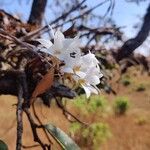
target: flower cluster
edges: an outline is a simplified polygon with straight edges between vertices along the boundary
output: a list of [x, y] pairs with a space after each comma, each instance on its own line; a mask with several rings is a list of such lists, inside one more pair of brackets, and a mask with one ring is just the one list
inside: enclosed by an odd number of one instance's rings
[[65, 38], [63, 34], [59, 31], [55, 31], [57, 32], [53, 35], [54, 40], [53, 44], [51, 41], [44, 39], [38, 39], [38, 40], [41, 44], [42, 48], [40, 48], [40, 51], [47, 53], [55, 57], [56, 57], [62, 61], [64, 61], [65, 65], [61, 67], [61, 72], [65, 74], [65, 73], [71, 75], [72, 79], [79, 85], [82, 86], [86, 93], [88, 99], [92, 92], [93, 93], [98, 94], [99, 91], [97, 87], [95, 86], [98, 85], [100, 83], [100, 79], [102, 76], [102, 72], [101, 74], [99, 66], [99, 62], [96, 58], [95, 55], [90, 52], [88, 54], [84, 55], [81, 53], [80, 47], [79, 49], [80, 43], [79, 36], [75, 36], [77, 37], [71, 39], [69, 38]]

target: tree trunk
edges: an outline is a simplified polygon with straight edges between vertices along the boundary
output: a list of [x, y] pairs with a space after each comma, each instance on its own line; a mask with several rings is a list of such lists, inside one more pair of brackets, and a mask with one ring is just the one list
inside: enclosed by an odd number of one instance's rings
[[45, 10], [46, 4], [47, 4], [47, 0], [33, 0], [32, 7], [30, 15], [28, 22], [28, 23], [36, 25], [39, 25], [40, 26], [42, 22]]
[[145, 41], [149, 34], [150, 30], [150, 4], [145, 15], [143, 22], [143, 24], [140, 30], [136, 36], [135, 38], [130, 39], [126, 41], [118, 52], [117, 57], [117, 61], [123, 60], [122, 59], [127, 57], [133, 53], [133, 51], [141, 45], [142, 45], [144, 41]]

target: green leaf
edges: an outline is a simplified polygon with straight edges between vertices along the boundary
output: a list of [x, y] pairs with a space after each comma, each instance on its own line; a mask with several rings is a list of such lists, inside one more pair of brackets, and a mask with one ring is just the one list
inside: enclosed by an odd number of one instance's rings
[[0, 141], [0, 150], [8, 150], [8, 146], [5, 144], [6, 143], [1, 140]]
[[50, 133], [61, 146], [64, 150], [80, 150], [80, 149], [76, 143], [64, 132], [60, 129], [51, 124], [47, 124], [49, 125], [45, 125], [46, 130]]

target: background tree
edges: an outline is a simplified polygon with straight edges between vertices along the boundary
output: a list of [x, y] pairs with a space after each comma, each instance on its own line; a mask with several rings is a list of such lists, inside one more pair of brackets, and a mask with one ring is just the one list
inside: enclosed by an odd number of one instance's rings
[[[17, 110], [17, 134], [16, 149], [19, 150], [22, 148], [22, 141], [23, 125], [22, 116], [24, 112], [26, 114], [31, 127], [34, 139], [44, 150], [51, 148], [51, 142], [46, 132], [47, 126], [44, 126], [36, 113], [34, 104], [34, 100], [39, 96], [45, 105], [50, 106], [52, 97], [54, 98], [59, 108], [61, 108], [65, 116], [68, 114], [73, 118], [87, 127], [87, 124], [83, 122], [67, 110], [66, 109], [62, 102], [62, 97], [73, 98], [75, 97], [75, 93], [68, 87], [56, 82], [53, 82], [53, 79], [58, 77], [58, 71], [56, 66], [61, 66], [64, 63], [60, 62], [56, 65], [55, 65], [55, 61], [49, 58], [44, 54], [35, 50], [39, 43], [35, 40], [41, 36], [46, 36], [44, 33], [53, 41], [52, 37], [49, 33], [49, 24], [54, 29], [60, 28], [66, 37], [75, 37], [78, 32], [80, 32], [80, 38], [82, 38], [84, 42], [82, 46], [82, 51], [86, 54], [89, 50], [96, 54], [101, 64], [100, 66], [103, 71], [104, 76], [99, 87], [103, 88], [106, 92], [116, 94], [116, 93], [106, 81], [111, 78], [111, 74], [105, 71], [107, 70], [111, 71], [115, 67], [116, 62], [123, 67], [122, 72], [129, 66], [131, 66], [131, 63], [126, 63], [120, 64], [119, 61], [127, 57], [133, 53], [135, 49], [141, 45], [145, 41], [149, 34], [150, 26], [150, 4], [144, 17], [143, 24], [136, 37], [128, 40], [120, 47], [109, 51], [106, 50], [105, 45], [100, 45], [99, 42], [108, 43], [108, 41], [122, 42], [123, 36], [121, 29], [123, 27], [118, 27], [111, 18], [116, 2], [118, 1], [110, 0], [101, 1], [91, 8], [86, 5], [86, 0], [77, 0], [63, 1], [57, 0], [50, 5], [51, 10], [56, 9], [61, 8], [57, 12], [54, 10], [55, 18], [49, 22], [43, 25], [45, 11], [47, 4], [47, 0], [33, 0], [31, 11], [28, 21], [25, 23], [2, 10], [0, 12], [0, 65], [0, 94], [11, 94], [18, 97]], [[132, 55], [131, 59], [137, 63], [143, 63], [144, 67], [149, 71], [149, 63], [145, 57], [135, 57]], [[94, 14], [94, 10], [109, 2], [108, 8], [103, 16]], [[38, 134], [38, 129], [42, 129], [49, 142], [48, 144], [43, 142]], [[90, 25], [93, 20], [103, 21], [102, 25], [99, 23], [92, 27]], [[38, 120], [38, 125], [34, 120], [30, 111], [32, 106], [35, 118]], [[83, 93], [78, 89], [75, 90], [79, 94]], [[54, 71], [52, 65], [56, 67]], [[42, 87], [46, 87], [44, 91]], [[135, 1], [138, 3], [141, 1]]]

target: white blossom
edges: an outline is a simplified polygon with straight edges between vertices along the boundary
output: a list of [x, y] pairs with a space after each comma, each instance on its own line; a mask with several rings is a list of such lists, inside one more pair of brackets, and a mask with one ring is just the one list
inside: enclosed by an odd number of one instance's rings
[[68, 58], [71, 54], [75, 54], [74, 55], [78, 53], [80, 53], [79, 44], [80, 44], [79, 42], [79, 38], [77, 35], [76, 37], [72, 39], [68, 38], [65, 38], [63, 34], [59, 31], [55, 31], [57, 32], [55, 33], [53, 39], [54, 37], [54, 43], [51, 42], [51, 41], [43, 39], [37, 39], [37, 41], [39, 41], [44, 48], [40, 49], [40, 51], [42, 51], [54, 56], [60, 59], [61, 60], [65, 61], [66, 59], [67, 56]]
[[56, 31], [53, 38], [54, 38], [54, 43], [51, 42], [51, 41], [43, 39], [37, 39], [37, 41], [39, 41], [43, 47], [43, 48], [40, 49], [40, 51], [44, 52], [56, 57], [61, 60], [64, 61], [65, 65], [61, 67], [61, 72], [64, 73], [69, 73], [73, 80], [82, 87], [85, 91], [87, 98], [93, 93], [97, 95], [99, 91], [97, 87], [95, 86], [98, 85], [100, 83], [100, 79], [102, 76], [102, 72], [101, 74], [99, 66], [99, 62], [96, 58], [95, 55], [90, 52], [87, 54], [82, 56], [81, 53], [81, 51], [79, 47], [80, 45], [79, 37], [77, 35], [76, 37], [72, 39], [66, 38], [64, 36], [60, 31]]
[[90, 52], [86, 55], [82, 56], [78, 58], [70, 58], [67, 63], [65, 69], [63, 70], [68, 72], [67, 73], [70, 71], [73, 75], [72, 74], [73, 79], [83, 87], [86, 93], [88, 99], [92, 92], [93, 93], [98, 94], [98, 88], [95, 86], [98, 85], [100, 82], [100, 78], [102, 77], [102, 73], [100, 71], [99, 65], [98, 67], [99, 62], [96, 58], [95, 55]]

